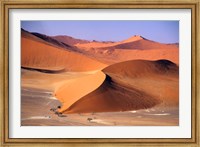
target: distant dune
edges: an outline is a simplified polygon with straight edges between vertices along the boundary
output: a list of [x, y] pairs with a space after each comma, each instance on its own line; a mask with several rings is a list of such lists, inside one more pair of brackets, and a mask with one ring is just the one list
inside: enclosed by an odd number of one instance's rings
[[31, 33], [26, 31], [22, 29], [22, 36], [29, 39], [33, 40], [38, 41], [45, 44], [70, 51], [76, 52], [83, 55], [103, 63], [111, 65], [111, 64], [125, 61], [130, 60], [142, 59], [147, 60], [155, 60], [164, 59], [169, 60], [177, 64], [179, 64], [179, 47], [178, 43], [170, 44], [164, 44], [149, 40], [141, 36], [137, 35], [131, 37], [125, 40], [120, 41], [116, 42], [102, 41], [90, 41], [79, 39], [74, 38], [69, 36], [48, 36], [43, 34], [37, 33]]
[[[101, 86], [94, 91], [86, 95], [78, 100], [67, 109], [64, 113], [73, 113], [96, 112], [125, 111], [150, 108], [157, 105], [162, 105], [166, 107], [173, 106], [178, 106], [178, 66], [171, 62], [166, 60], [153, 61], [137, 60], [133, 60], [115, 64], [108, 67], [102, 71], [107, 75], [105, 80]], [[159, 83], [162, 82], [162, 84]]]
[[72, 45], [85, 43], [89, 43], [90, 41], [79, 39], [74, 38], [69, 36], [63, 35], [59, 35], [57, 36], [50, 36], [53, 38], [57, 40], [66, 44]]
[[111, 43], [107, 42], [93, 42], [78, 44], [74, 45], [76, 46], [85, 54], [101, 62], [103, 62], [107, 64], [111, 64], [125, 61], [130, 60], [142, 59], [147, 60], [153, 60], [164, 59], [169, 60], [177, 64], [179, 64], [179, 48], [177, 43], [171, 44], [164, 44], [149, 40], [141, 36], [137, 35], [131, 37], [126, 40]]
[[55, 70], [76, 71], [88, 71], [101, 69], [105, 67], [106, 65], [92, 59], [81, 54], [68, 50], [63, 49], [50, 44], [31, 34], [26, 33], [22, 33], [21, 44], [21, 52], [22, 50], [21, 57], [22, 67], [31, 68], [41, 69], [46, 70]]
[[[136, 36], [137, 37], [132, 37], [132, 39], [129, 39], [122, 42], [116, 45], [110, 46], [109, 45], [109, 49], [135, 49], [139, 50], [156, 49], [176, 49], [177, 47], [177, 45], [175, 44], [164, 44], [160, 43], [145, 39], [145, 38], [140, 37], [140, 38]], [[105, 48], [100, 48], [103, 49], [107, 49]]]
[[117, 42], [97, 42], [99, 41], [93, 42], [83, 42], [79, 44], [79, 43], [73, 45], [79, 46], [77, 47], [85, 49], [91, 48], [106, 49], [138, 49], [142, 50], [151, 49], [164, 49], [162, 48], [169, 49], [173, 49], [178, 48], [178, 44], [176, 43], [170, 44], [166, 44], [153, 41], [147, 39], [141, 36], [137, 35], [136, 35], [124, 40]]

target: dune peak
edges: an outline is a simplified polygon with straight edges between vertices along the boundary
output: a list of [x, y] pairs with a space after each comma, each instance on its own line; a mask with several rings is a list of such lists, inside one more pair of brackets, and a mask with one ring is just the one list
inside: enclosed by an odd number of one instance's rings
[[141, 35], [135, 35], [123, 41], [122, 42], [124, 43], [136, 41], [144, 39]]

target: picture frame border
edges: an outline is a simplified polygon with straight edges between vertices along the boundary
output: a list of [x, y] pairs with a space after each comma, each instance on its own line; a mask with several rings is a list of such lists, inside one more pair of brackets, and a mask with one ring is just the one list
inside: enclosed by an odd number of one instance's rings
[[[1, 128], [0, 126], [1, 134], [1, 146], [14, 145], [35, 145], [37, 142], [37, 145], [57, 144], [62, 145], [88, 145], [97, 144], [102, 146], [107, 145], [112, 146], [116, 144], [119, 145], [146, 145], [152, 146], [167, 145], [171, 145], [178, 146], [187, 144], [188, 145], [199, 145], [199, 113], [200, 109], [199, 98], [199, 73], [200, 59], [199, 52], [200, 54], [199, 41], [200, 43], [199, 34], [199, 0], [189, 0], [159, 1], [138, 1], [134, 0], [128, 1], [103, 0], [99, 0], [95, 2], [91, 0], [81, 1], [75, 1], [71, 0], [67, 1], [59, 0], [54, 1], [44, 0], [39, 0], [21, 1], [17, 0], [13, 1], [3, 0], [1, 3], [1, 39], [0, 62], [1, 67], [0, 76], [1, 80], [0, 81], [0, 116]], [[9, 138], [9, 52], [9, 10], [12, 9], [62, 9], [65, 8], [71, 8], [100, 9], [104, 8], [115, 9], [117, 8], [122, 9], [191, 9], [192, 17], [192, 29], [191, 33], [192, 39], [192, 81], [192, 112], [191, 117], [192, 125], [191, 130], [192, 138], [164, 138], [160, 139], [156, 138], [151, 139], [147, 138], [141, 138], [121, 139], [123, 138], [111, 139], [105, 138], [97, 139], [87, 138], [89, 139], [77, 138], [70, 139], [65, 138], [59, 139], [49, 139], [35, 138], [31, 139], [25, 138]]]

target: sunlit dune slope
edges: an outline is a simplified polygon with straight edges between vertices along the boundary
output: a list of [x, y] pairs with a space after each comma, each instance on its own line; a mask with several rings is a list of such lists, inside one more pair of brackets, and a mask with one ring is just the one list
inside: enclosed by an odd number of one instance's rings
[[99, 88], [83, 97], [76, 102], [67, 109], [64, 113], [73, 113], [96, 112], [122, 111], [142, 109], [149, 108], [159, 105], [166, 106], [166, 107], [173, 106], [178, 107], [178, 66], [171, 62], [166, 60], [152, 61], [138, 60], [134, 60], [115, 64], [108, 67], [102, 71], [107, 74], [106, 79], [102, 85]]
[[21, 41], [21, 63], [22, 67], [26, 67], [40, 69], [60, 70], [63, 69], [67, 71], [85, 71], [96, 70], [104, 68], [106, 65], [92, 59], [81, 54], [72, 51], [66, 50], [38, 41], [34, 39], [26, 38], [22, 36]]
[[71, 51], [79, 52], [78, 51], [77, 47], [76, 47], [72, 45], [67, 44], [59, 41], [51, 37], [44, 34], [39, 33], [29, 32], [23, 29], [21, 29], [21, 36], [25, 38], [32, 39], [30, 40], [38, 41], [45, 44], [59, 48]]
[[60, 108], [59, 112], [63, 112], [64, 111], [68, 108], [74, 103], [80, 99], [82, 97], [93, 91], [99, 87], [104, 81], [105, 79], [105, 75], [103, 72], [99, 71], [98, 72], [90, 74], [89, 74], [86, 76], [70, 80], [64, 84], [65, 85], [55, 91], [55, 97], [63, 104], [61, 110]]

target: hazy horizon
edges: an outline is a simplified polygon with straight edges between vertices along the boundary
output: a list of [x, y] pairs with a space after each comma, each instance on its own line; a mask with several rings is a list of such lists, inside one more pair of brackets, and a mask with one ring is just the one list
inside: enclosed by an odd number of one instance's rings
[[98, 20], [76, 20], [56, 21], [43, 21], [22, 21], [20, 27], [30, 32], [35, 32], [40, 33], [51, 36], [64, 35], [73, 37], [78, 39], [102, 41], [119, 41], [124, 40], [131, 37], [135, 35], [140, 35], [145, 38], [158, 42], [163, 43], [179, 43], [179, 21], [147, 21], [125, 20], [114, 20], [110, 21]]

